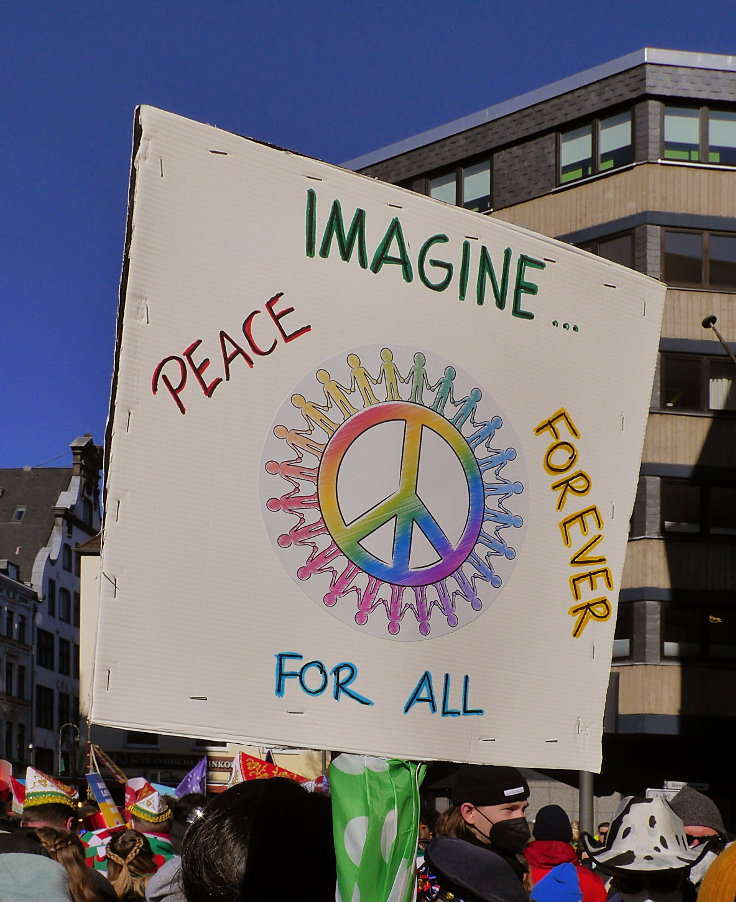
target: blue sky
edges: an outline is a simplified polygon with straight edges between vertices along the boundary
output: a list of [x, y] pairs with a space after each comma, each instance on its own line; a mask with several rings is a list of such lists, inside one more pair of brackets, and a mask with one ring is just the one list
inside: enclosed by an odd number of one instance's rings
[[283, 0], [279, 2], [112, 0], [0, 0], [3, 131], [0, 257], [2, 324], [0, 376], [4, 406], [0, 467], [69, 463], [68, 442], [86, 431], [102, 442], [109, 399], [118, 287], [124, 238], [133, 113], [138, 103], [151, 104], [246, 135], [337, 163], [646, 46], [736, 55], [736, 31], [726, 3], [644, 0], [599, 4], [576, 0], [377, 2]]

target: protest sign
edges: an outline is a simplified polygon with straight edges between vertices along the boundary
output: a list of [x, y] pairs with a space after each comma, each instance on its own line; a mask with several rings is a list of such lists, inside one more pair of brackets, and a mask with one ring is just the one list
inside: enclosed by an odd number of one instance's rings
[[265, 745], [286, 745], [400, 757], [597, 769], [617, 598], [648, 407], [664, 294], [662, 284], [549, 238], [321, 163], [144, 106], [137, 116], [129, 226], [107, 447], [106, 512], [92, 720], [103, 725]]

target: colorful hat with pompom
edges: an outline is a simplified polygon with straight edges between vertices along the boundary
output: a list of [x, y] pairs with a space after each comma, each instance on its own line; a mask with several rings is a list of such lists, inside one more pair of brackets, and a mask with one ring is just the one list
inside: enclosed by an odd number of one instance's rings
[[25, 795], [23, 805], [24, 809], [36, 806], [50, 804], [63, 804], [75, 809], [79, 798], [78, 791], [29, 766], [26, 773]]
[[170, 809], [164, 798], [146, 781], [145, 784], [137, 791], [134, 801], [125, 808], [132, 816], [139, 820], [151, 823], [161, 823], [168, 820], [172, 815]]

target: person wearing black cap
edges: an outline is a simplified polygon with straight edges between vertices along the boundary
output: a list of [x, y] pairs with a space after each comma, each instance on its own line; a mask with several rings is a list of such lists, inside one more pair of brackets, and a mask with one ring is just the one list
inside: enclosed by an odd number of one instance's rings
[[603, 880], [597, 875], [579, 864], [577, 853], [572, 844], [572, 827], [569, 817], [560, 806], [553, 804], [539, 808], [533, 827], [534, 840], [526, 848], [524, 853], [530, 867], [531, 898], [537, 902], [552, 898], [562, 902], [569, 900], [581, 900], [585, 902], [605, 902], [607, 893]]
[[487, 765], [464, 765], [456, 773], [452, 792], [453, 806], [447, 813], [442, 823], [442, 833], [461, 839], [495, 853], [504, 859], [522, 881], [528, 869], [522, 851], [532, 837], [525, 816], [525, 811], [528, 806], [529, 788], [527, 782], [518, 770], [512, 767]]

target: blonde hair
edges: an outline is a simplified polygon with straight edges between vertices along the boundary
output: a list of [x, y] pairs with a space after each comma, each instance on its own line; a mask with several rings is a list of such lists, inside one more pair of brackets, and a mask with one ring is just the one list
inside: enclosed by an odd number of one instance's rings
[[124, 898], [130, 891], [144, 899], [146, 886], [150, 877], [157, 869], [149, 843], [145, 836], [136, 830], [129, 829], [114, 834], [109, 840], [106, 853], [108, 864], [107, 877], [119, 898]]
[[36, 835], [51, 859], [63, 866], [67, 872], [68, 884], [71, 895], [74, 902], [97, 902], [98, 896], [91, 883], [89, 872], [85, 862], [84, 847], [78, 835], [62, 829], [45, 826], [34, 829]]

